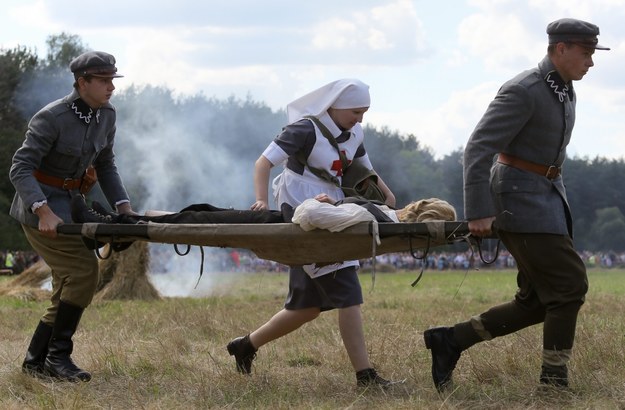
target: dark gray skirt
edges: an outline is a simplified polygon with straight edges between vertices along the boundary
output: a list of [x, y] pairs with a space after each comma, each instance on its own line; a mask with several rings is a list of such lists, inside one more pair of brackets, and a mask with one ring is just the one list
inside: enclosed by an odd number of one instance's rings
[[314, 307], [318, 307], [323, 311], [339, 308], [343, 308], [363, 304], [363, 299], [362, 292], [357, 272], [356, 267], [352, 266], [337, 270], [337, 271], [312, 279], [300, 266], [291, 268], [289, 274], [289, 292], [284, 307], [288, 310], [296, 310]]

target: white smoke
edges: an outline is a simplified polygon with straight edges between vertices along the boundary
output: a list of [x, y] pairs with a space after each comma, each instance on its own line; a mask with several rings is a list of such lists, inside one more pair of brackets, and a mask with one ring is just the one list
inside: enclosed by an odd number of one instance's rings
[[[208, 100], [200, 97], [176, 100], [168, 90], [152, 88], [131, 89], [116, 102], [118, 116], [115, 153], [118, 168], [131, 197], [135, 210], [142, 213], [148, 210], [177, 211], [193, 203], [209, 203], [222, 208], [248, 209], [254, 199], [253, 182], [254, 161], [280, 130], [283, 115], [270, 112], [264, 114], [271, 120], [268, 127], [266, 118], [255, 121], [257, 104], [251, 104], [249, 111], [243, 107], [247, 102], [233, 100], [223, 101]], [[205, 296], [210, 294], [215, 275], [232, 270], [227, 251], [217, 248], [204, 247], [203, 276], [197, 284], [202, 263], [199, 248], [193, 247], [187, 256], [178, 256], [171, 245], [151, 244], [151, 280], [160, 293], [167, 296]], [[187, 245], [180, 245], [179, 250], [185, 250]]]
[[[209, 248], [204, 248], [205, 256], [203, 261], [200, 249], [193, 246], [186, 255], [180, 255], [174, 250], [173, 245], [157, 244], [150, 244], [150, 251], [151, 265], [149, 277], [151, 282], [161, 295], [171, 297], [202, 297], [209, 296], [213, 287], [214, 277], [220, 270], [220, 265], [214, 258], [214, 252]], [[177, 247], [181, 253], [185, 253], [188, 249], [184, 244]]]

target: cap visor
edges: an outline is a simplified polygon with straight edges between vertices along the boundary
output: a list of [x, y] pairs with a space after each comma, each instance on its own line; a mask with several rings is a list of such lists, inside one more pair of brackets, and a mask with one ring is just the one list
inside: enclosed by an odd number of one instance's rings
[[125, 76], [118, 74], [114, 73], [116, 74], [89, 74], [94, 77], [105, 78], [120, 78]]
[[606, 50], [610, 50], [610, 48], [601, 45], [596, 43], [589, 43], [581, 41], [572, 41], [569, 43], [574, 44], [587, 49]]

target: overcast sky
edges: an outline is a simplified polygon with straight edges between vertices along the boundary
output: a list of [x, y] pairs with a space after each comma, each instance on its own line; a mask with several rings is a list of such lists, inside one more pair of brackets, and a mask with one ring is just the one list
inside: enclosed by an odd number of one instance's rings
[[502, 83], [520, 71], [536, 66], [546, 53], [546, 24], [561, 17], [575, 17], [595, 23], [601, 28], [600, 43], [610, 47], [612, 51], [597, 51], [594, 60], [596, 65], [581, 82], [574, 83], [578, 96], [577, 121], [569, 155], [620, 158], [625, 157], [625, 76], [625, 0], [470, 0], [458, 1], [406, 0], [325, 0], [305, 1], [283, 0], [250, 0], [208, 1], [110, 0], [95, 3], [64, 0], [3, 0], [0, 16], [0, 47], [6, 49], [20, 45], [35, 48], [40, 56], [45, 56], [47, 36], [63, 32], [78, 35], [88, 48], [110, 52], [117, 58], [119, 72], [127, 77], [115, 80], [119, 91], [133, 84], [163, 85], [182, 95], [201, 93], [208, 97], [225, 98], [231, 96], [265, 102], [274, 109], [284, 108], [289, 101], [328, 82], [345, 77], [359, 78], [371, 86], [372, 104], [364, 123], [415, 135], [439, 157], [464, 145], [473, 128]]

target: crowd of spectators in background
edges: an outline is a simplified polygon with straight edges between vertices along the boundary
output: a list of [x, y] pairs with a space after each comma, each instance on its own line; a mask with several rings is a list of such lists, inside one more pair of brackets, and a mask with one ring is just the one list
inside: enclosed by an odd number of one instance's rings
[[18, 274], [39, 260], [39, 256], [33, 251], [19, 251], [5, 250], [0, 252], [0, 273], [4, 275], [9, 275]]
[[[482, 250], [482, 256], [476, 251], [469, 250], [458, 252], [448, 252], [430, 251], [424, 254], [419, 250], [414, 256], [409, 253], [391, 253], [376, 256], [376, 269], [395, 271], [434, 270], [442, 271], [449, 270], [484, 269], [516, 269], [516, 263], [510, 254], [504, 249], [498, 250]], [[211, 248], [205, 252], [204, 263], [205, 269], [223, 272], [288, 272], [288, 267], [279, 263], [258, 258], [250, 250], [234, 249]], [[34, 251], [14, 251], [6, 250], [0, 252], [0, 272], [4, 275], [18, 274], [40, 259]], [[625, 268], [625, 252], [584, 252], [580, 253], [588, 268]], [[172, 271], [175, 265], [175, 253], [171, 247], [159, 247], [157, 251], [151, 251], [151, 264], [159, 273]], [[361, 268], [366, 269], [372, 268], [372, 259], [361, 260]], [[199, 263], [192, 257], [192, 263]]]
[[[388, 264], [400, 270], [413, 270], [422, 268], [436, 270], [496, 269], [516, 269], [516, 262], [507, 250], [499, 250], [498, 254], [494, 251], [484, 251], [481, 258], [477, 252], [470, 251], [460, 252], [431, 252], [422, 259], [416, 259], [407, 253], [396, 253], [381, 255], [376, 258], [376, 264]], [[625, 268], [625, 253], [609, 252], [580, 252], [580, 255], [588, 268]], [[372, 265], [370, 260], [365, 260], [360, 262], [363, 267]]]
[[[448, 270], [487, 269], [512, 270], [516, 269], [516, 264], [514, 259], [506, 249], [495, 249], [482, 250], [481, 256], [477, 249], [458, 252], [442, 252], [432, 250], [424, 254], [419, 250], [414, 256], [410, 253], [390, 253], [376, 256], [376, 269], [383, 271], [413, 271], [422, 269], [443, 271]], [[211, 248], [211, 251], [206, 251], [204, 260], [205, 266], [220, 272], [288, 272], [288, 267], [279, 263], [258, 258], [250, 250]], [[609, 252], [582, 252], [581, 255], [588, 268], [625, 268], [625, 253]], [[164, 273], [169, 271], [166, 265], [171, 265], [172, 253], [169, 248], [156, 254], [152, 252], [152, 263], [164, 267]], [[362, 270], [372, 269], [372, 259], [365, 259], [360, 261]]]

